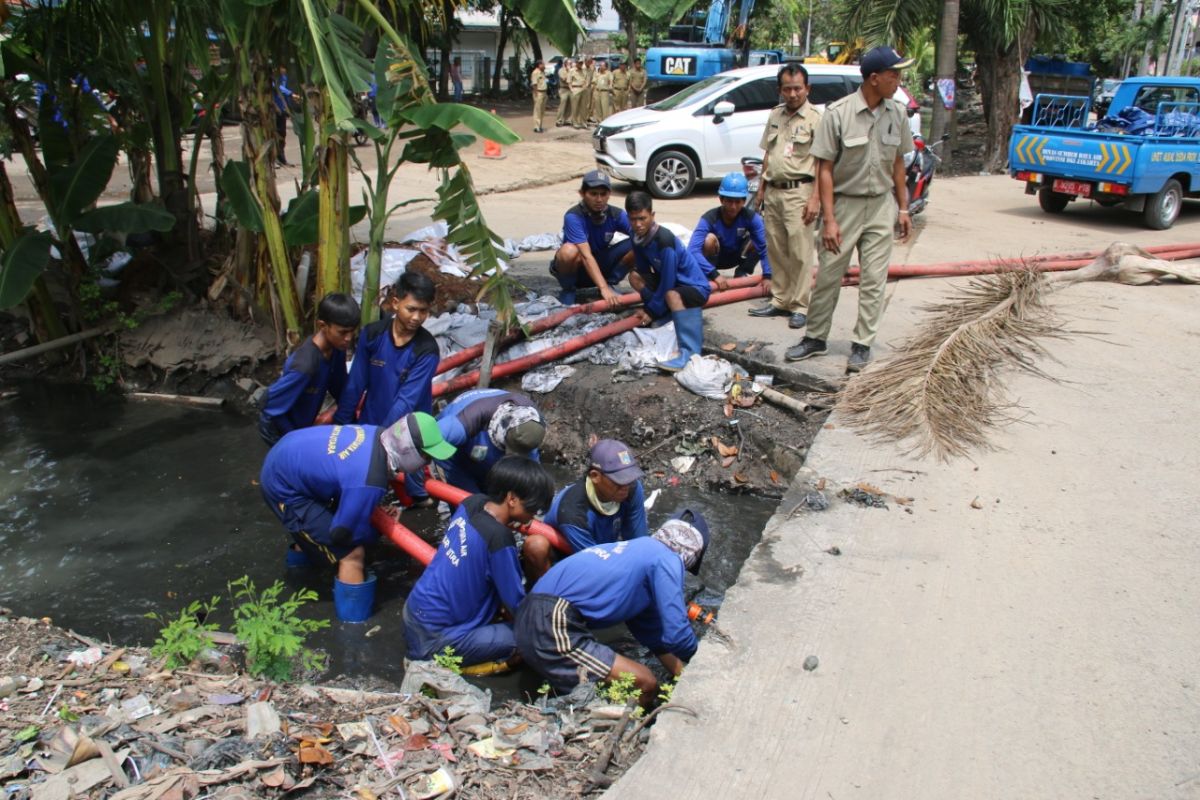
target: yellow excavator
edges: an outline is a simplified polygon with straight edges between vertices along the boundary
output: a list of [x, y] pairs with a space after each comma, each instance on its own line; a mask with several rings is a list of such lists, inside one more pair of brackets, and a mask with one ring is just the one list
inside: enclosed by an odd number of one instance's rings
[[835, 41], [828, 43], [824, 50], [813, 56], [804, 57], [804, 64], [848, 64], [855, 63], [861, 55], [865, 47], [865, 42], [861, 39], [857, 39], [852, 42]]

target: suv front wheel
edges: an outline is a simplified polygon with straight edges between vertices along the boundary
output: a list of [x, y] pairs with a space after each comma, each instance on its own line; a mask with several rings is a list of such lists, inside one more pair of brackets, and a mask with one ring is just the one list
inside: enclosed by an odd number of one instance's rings
[[656, 154], [649, 162], [647, 176], [647, 185], [650, 192], [655, 198], [670, 199], [677, 199], [685, 197], [693, 190], [697, 176], [696, 167], [691, 157], [681, 151], [667, 150]]

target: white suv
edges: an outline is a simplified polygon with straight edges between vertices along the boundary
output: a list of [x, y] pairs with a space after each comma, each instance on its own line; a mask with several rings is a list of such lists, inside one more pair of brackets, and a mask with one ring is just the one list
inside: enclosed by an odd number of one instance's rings
[[[728, 172], [741, 170], [741, 158], [763, 156], [759, 144], [769, 111], [781, 102], [777, 82], [778, 64], [732, 70], [707, 78], [653, 105], [627, 110], [604, 119], [592, 135], [597, 167], [612, 177], [643, 185], [656, 197], [672, 199], [686, 197], [699, 179], [719, 179]], [[857, 65], [809, 65], [804, 65], [809, 75], [810, 101], [820, 108], [856, 90], [863, 80]], [[910, 98], [901, 88], [894, 99], [909, 106]], [[918, 115], [913, 124], [914, 130], [920, 131]]]

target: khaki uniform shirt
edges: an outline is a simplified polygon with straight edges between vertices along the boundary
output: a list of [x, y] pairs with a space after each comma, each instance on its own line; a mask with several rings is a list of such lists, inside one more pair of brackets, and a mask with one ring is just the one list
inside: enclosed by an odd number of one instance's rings
[[585, 67], [582, 71], [585, 79], [584, 88], [590, 88], [593, 86], [596, 74], [596, 71], [594, 67], [590, 68]]
[[807, 102], [793, 114], [789, 114], [785, 104], [777, 105], [769, 114], [760, 144], [767, 157], [765, 180], [770, 181], [795, 180], [804, 177], [816, 178], [815, 159], [810, 151], [816, 131], [821, 122], [821, 114], [811, 103]]
[[613, 84], [613, 75], [609, 72], [599, 72], [595, 75], [594, 82], [594, 86], [597, 91], [611, 91]]
[[544, 92], [547, 90], [547, 79], [544, 71], [539, 68], [535, 68], [531, 75], [531, 85], [533, 90]]
[[612, 88], [617, 91], [624, 91], [628, 89], [630, 85], [630, 77], [626, 71], [619, 70], [611, 74]]
[[582, 92], [586, 85], [586, 77], [583, 69], [573, 69], [570, 73], [567, 79], [568, 86], [572, 92]]
[[913, 151], [912, 137], [904, 107], [893, 99], [884, 99], [873, 114], [870, 110], [861, 89], [827, 106], [812, 145], [812, 153], [815, 157], [833, 162], [834, 193], [855, 196], [876, 196], [894, 192], [893, 165], [896, 157]]
[[647, 81], [647, 73], [643, 68], [631, 69], [629, 75], [630, 84], [629, 85], [630, 90], [634, 92], [641, 92], [645, 89]]

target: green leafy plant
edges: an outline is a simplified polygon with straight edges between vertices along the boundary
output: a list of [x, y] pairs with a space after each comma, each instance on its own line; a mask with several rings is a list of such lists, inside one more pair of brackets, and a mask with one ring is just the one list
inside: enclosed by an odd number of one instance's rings
[[247, 575], [228, 584], [235, 601], [241, 601], [234, 609], [234, 633], [246, 649], [247, 670], [253, 675], [280, 681], [289, 680], [297, 663], [305, 670], [324, 668], [325, 658], [304, 645], [307, 634], [329, 626], [329, 620], [300, 619], [297, 613], [304, 604], [317, 599], [317, 593], [309, 589], [301, 590], [282, 600], [284, 585], [280, 580], [259, 592]]
[[456, 655], [455, 650], [450, 646], [446, 646], [443, 651], [434, 655], [433, 660], [437, 665], [457, 674], [462, 674], [462, 667], [463, 657]]
[[63, 702], [57, 712], [58, 719], [68, 722], [75, 722], [80, 719], [79, 715], [70, 709], [66, 702]]
[[202, 621], [208, 617], [218, 604], [219, 598], [215, 596], [207, 604], [195, 600], [179, 612], [179, 616], [173, 619], [155, 612], [144, 615], [163, 626], [151, 652], [157, 658], [166, 658], [166, 667], [171, 670], [191, 663], [204, 650], [213, 645], [211, 633], [219, 628], [216, 624]]
[[636, 685], [636, 676], [630, 672], [622, 672], [616, 679], [601, 685], [599, 693], [610, 702], [623, 705], [632, 700], [636, 700], [641, 696], [641, 691]]
[[544, 697], [549, 695], [551, 691], [551, 685], [547, 682], [543, 682], [537, 691], [537, 694]]
[[670, 702], [677, 684], [676, 681], [671, 681], [660, 684], [657, 697], [661, 704], [665, 704]]

